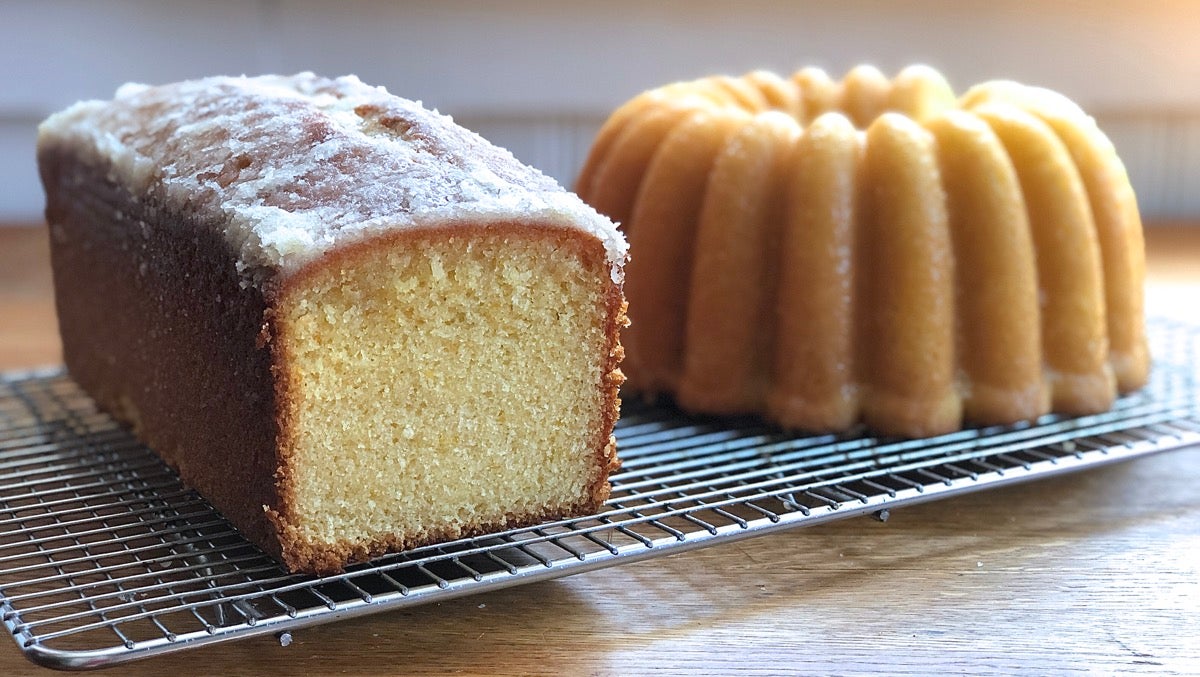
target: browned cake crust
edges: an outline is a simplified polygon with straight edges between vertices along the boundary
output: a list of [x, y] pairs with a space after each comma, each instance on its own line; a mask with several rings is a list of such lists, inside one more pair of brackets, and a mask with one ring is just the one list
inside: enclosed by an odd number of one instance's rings
[[[214, 228], [186, 215], [168, 213], [151, 201], [137, 202], [109, 179], [105, 169], [75, 162], [69, 153], [53, 150], [38, 157], [47, 194], [47, 220], [51, 224], [52, 264], [64, 360], [72, 376], [105, 411], [130, 425], [141, 440], [156, 451], [252, 541], [278, 558], [281, 549], [262, 507], [280, 502], [272, 475], [277, 467], [274, 381], [269, 343], [269, 303], [258, 288], [240, 286], [232, 252]], [[137, 393], [137, 405], [122, 393]]]

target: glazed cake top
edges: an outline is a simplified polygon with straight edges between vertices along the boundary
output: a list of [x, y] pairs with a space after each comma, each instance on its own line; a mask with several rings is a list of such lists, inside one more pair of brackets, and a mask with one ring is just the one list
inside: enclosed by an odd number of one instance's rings
[[333, 80], [304, 73], [293, 76], [217, 77], [160, 86], [128, 84], [120, 88], [112, 101], [83, 101], [50, 117], [39, 127], [39, 149], [62, 144], [87, 161], [111, 164], [115, 178], [137, 196], [156, 195], [171, 209], [222, 217], [226, 238], [239, 254], [238, 266], [250, 280], [275, 271], [290, 273], [329, 250], [386, 231], [402, 228], [505, 221], [573, 228], [592, 234], [605, 245], [614, 280], [619, 280], [628, 245], [613, 224], [556, 182], [444, 116], [350, 76]]

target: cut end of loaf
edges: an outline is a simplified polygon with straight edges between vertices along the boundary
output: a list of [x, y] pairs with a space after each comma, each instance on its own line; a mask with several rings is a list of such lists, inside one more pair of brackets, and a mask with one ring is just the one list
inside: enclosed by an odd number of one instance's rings
[[619, 350], [615, 332], [624, 319], [619, 292], [610, 280], [604, 247], [567, 231], [502, 226], [397, 234], [342, 251], [286, 281], [275, 311], [277, 368], [282, 368], [280, 510], [269, 514], [281, 536], [284, 563], [294, 569], [322, 572], [389, 550], [516, 526], [596, 508], [608, 495], [607, 473], [617, 464], [610, 432], [615, 421]]

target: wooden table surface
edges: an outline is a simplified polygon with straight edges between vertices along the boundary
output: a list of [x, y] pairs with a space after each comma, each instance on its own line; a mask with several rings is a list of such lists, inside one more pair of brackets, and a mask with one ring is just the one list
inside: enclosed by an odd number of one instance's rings
[[[595, 572], [297, 631], [289, 647], [269, 637], [232, 642], [129, 664], [111, 671], [121, 675], [358, 674], [893, 674], [1049, 674], [1085, 671], [1095, 673], [1200, 674], [1200, 448], [1190, 448], [1099, 469], [898, 509], [886, 523], [856, 518]], [[0, 370], [59, 361], [44, 233], [39, 228], [0, 228]], [[1194, 316], [1200, 292], [1200, 223], [1148, 228], [1150, 305]], [[26, 661], [11, 641], [0, 641], [0, 675], [50, 674]]]

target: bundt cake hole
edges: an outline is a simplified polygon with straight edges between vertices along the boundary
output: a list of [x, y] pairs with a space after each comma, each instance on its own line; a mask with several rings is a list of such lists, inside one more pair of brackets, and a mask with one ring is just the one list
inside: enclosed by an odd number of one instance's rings
[[834, 81], [820, 69], [807, 68], [786, 79], [766, 71], [753, 71], [740, 78], [721, 76], [689, 83], [692, 90], [706, 92], [709, 98], [752, 114], [773, 110], [787, 113], [802, 127], [808, 126], [821, 115], [832, 112], [846, 116], [858, 130], [864, 131], [884, 113], [895, 111], [922, 122], [943, 110], [959, 105], [951, 87], [941, 74], [928, 66], [916, 65], [906, 68], [890, 81], [879, 69], [872, 66], [860, 66], [850, 71], [841, 82]]

